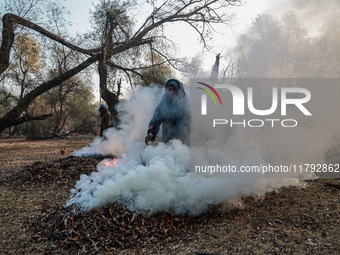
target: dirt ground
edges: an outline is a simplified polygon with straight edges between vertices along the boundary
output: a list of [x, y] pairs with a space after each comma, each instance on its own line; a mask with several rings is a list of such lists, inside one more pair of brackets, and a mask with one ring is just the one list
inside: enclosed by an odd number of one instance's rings
[[37, 161], [51, 161], [66, 158], [72, 154], [73, 152], [82, 148], [86, 145], [93, 141], [94, 137], [89, 135], [77, 135], [79, 136], [74, 136], [68, 139], [54, 139], [38, 140], [12, 139], [0, 139], [0, 176], [10, 175], [19, 170], [23, 166], [31, 164]]
[[[64, 189], [56, 188], [49, 189], [43, 188], [35, 188], [27, 190], [20, 189], [16, 186], [6, 185], [0, 185], [0, 254], [22, 254], [26, 253], [31, 254], [41, 253], [42, 248], [32, 243], [30, 235], [22, 228], [27, 216], [32, 215], [39, 214], [43, 204], [56, 205], [64, 204], [69, 194], [69, 187]], [[93, 141], [94, 136], [85, 135], [81, 135], [66, 139], [31, 140], [21, 139], [0, 139], [0, 180], [19, 172], [25, 166], [38, 161], [47, 162], [63, 159], [68, 157], [76, 150], [80, 149]]]
[[[65, 203], [69, 195], [70, 186], [58, 187], [32, 187], [23, 189], [10, 183], [3, 182], [0, 186], [0, 254], [202, 254], [340, 254], [340, 244], [339, 240], [340, 226], [340, 179], [323, 179], [305, 182], [299, 187], [283, 188], [277, 191], [268, 193], [262, 198], [243, 197], [239, 207], [221, 214], [214, 215], [207, 223], [203, 224], [185, 239], [169, 242], [161, 242], [141, 248], [120, 250], [115, 248], [110, 251], [102, 249], [95, 253], [87, 252], [82, 249], [71, 251], [59, 246], [57, 240], [43, 240], [36, 242], [35, 233], [29, 230], [26, 224], [30, 216], [47, 214], [43, 209], [61, 206]], [[66, 159], [74, 150], [78, 150], [92, 141], [94, 137], [84, 136], [77, 136], [70, 139], [61, 139], [34, 141], [0, 139], [0, 180], [3, 180], [21, 171], [24, 166], [32, 164], [37, 161], [49, 162]], [[61, 153], [62, 149], [66, 149], [66, 154]]]

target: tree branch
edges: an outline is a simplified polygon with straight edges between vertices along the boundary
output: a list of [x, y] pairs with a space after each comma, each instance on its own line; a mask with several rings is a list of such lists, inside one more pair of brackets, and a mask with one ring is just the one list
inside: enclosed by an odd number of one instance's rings
[[49, 90], [54, 87], [58, 86], [58, 85], [84, 69], [95, 62], [100, 58], [101, 54], [98, 54], [88, 59], [74, 68], [47, 82], [43, 83], [39, 86], [30, 92], [20, 100], [16, 106], [2, 117], [0, 119], [0, 132], [6, 128], [14, 125], [9, 125], [12, 119], [16, 119], [27, 109], [30, 104], [35, 98]]
[[8, 125], [8, 127], [18, 125], [29, 121], [38, 120], [44, 120], [53, 116], [53, 114], [43, 114], [45, 115], [36, 116], [32, 117], [28, 115], [25, 115], [21, 117], [15, 119], [9, 120]]
[[0, 50], [0, 74], [4, 72], [8, 68], [9, 64], [9, 60], [10, 50], [12, 46], [14, 39], [14, 23], [30, 28], [49, 38], [62, 44], [73, 50], [92, 56], [95, 56], [95, 52], [99, 52], [100, 49], [94, 49], [86, 50], [88, 49], [83, 49], [70, 43], [66, 41], [60, 37], [53, 34], [36, 24], [18, 16], [13, 14], [5, 14], [2, 19], [3, 23], [3, 33], [2, 42]]

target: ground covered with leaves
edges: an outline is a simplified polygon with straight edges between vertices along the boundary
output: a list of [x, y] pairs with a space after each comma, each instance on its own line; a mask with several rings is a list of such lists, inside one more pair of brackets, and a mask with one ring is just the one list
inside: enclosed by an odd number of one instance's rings
[[[340, 179], [321, 179], [305, 182], [299, 187], [284, 188], [267, 194], [263, 198], [244, 197], [240, 199], [238, 207], [231, 208], [226, 204], [213, 207], [205, 213], [197, 216], [183, 215], [172, 215], [161, 212], [148, 217], [136, 214], [115, 203], [83, 213], [74, 208], [67, 208], [63, 206], [67, 200], [70, 191], [81, 174], [88, 174], [95, 170], [99, 160], [90, 157], [70, 158], [71, 151], [78, 149], [90, 142], [92, 138], [73, 138], [66, 141], [52, 140], [47, 143], [37, 141], [24, 146], [23, 142], [13, 141], [6, 143], [0, 139], [0, 153], [8, 158], [5, 163], [1, 157], [0, 194], [0, 254], [160, 254], [332, 254], [340, 254], [340, 244], [338, 240], [340, 231]], [[42, 149], [49, 150], [52, 155], [40, 157]], [[26, 162], [30, 154], [33, 161]], [[66, 146], [67, 153], [60, 152]]]

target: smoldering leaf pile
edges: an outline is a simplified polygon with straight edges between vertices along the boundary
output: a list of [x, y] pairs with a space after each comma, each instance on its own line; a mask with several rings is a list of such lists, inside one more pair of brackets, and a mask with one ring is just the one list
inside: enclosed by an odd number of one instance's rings
[[217, 217], [222, 215], [222, 211], [217, 208], [213, 208], [204, 214], [199, 216], [181, 215], [172, 215], [168, 213], [160, 212], [155, 214], [151, 217], [144, 217], [128, 210], [123, 206], [117, 203], [113, 203], [99, 208], [93, 209], [87, 212], [80, 212], [73, 207], [46, 208], [46, 211], [41, 214], [30, 219], [27, 228], [37, 233], [33, 237], [35, 242], [47, 240], [53, 241], [58, 246], [69, 252], [82, 250], [84, 254], [85, 252], [109, 251], [116, 251], [119, 249], [144, 247], [149, 245], [180, 240], [185, 240], [192, 237], [198, 229], [212, 218]]

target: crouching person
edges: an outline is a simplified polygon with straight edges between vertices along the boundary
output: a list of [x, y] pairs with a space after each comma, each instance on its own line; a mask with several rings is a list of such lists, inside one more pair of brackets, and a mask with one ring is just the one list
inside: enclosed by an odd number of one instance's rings
[[156, 108], [153, 117], [150, 122], [145, 140], [146, 144], [148, 145], [150, 141], [155, 141], [155, 138], [159, 131], [162, 124], [162, 141], [166, 143], [171, 139], [179, 139], [184, 143], [189, 144], [190, 134], [190, 108], [189, 101], [188, 97], [185, 92], [182, 84], [179, 80], [171, 79], [166, 82], [165, 87], [165, 93], [161, 101]]

